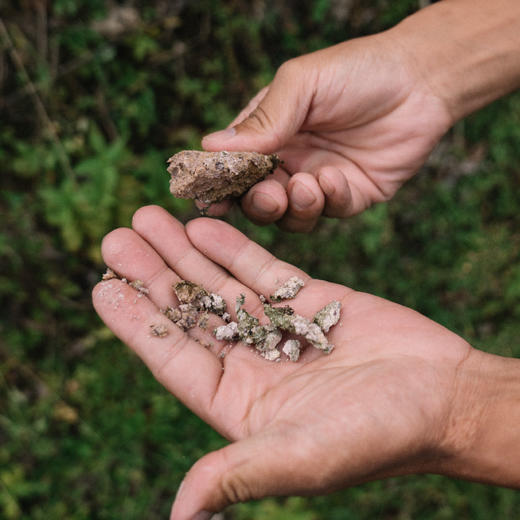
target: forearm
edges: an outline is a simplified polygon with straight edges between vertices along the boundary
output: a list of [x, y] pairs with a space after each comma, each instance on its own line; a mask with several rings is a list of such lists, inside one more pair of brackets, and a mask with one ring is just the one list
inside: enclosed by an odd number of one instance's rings
[[414, 14], [389, 31], [410, 57], [411, 64], [436, 95], [445, 101], [454, 122], [506, 94], [520, 87], [520, 1], [513, 0], [444, 0]]
[[520, 488], [520, 360], [495, 356], [475, 350], [471, 357], [460, 367], [459, 382], [454, 399], [454, 403], [446, 435], [446, 450], [450, 455], [440, 465], [438, 472], [455, 477], [509, 487]]

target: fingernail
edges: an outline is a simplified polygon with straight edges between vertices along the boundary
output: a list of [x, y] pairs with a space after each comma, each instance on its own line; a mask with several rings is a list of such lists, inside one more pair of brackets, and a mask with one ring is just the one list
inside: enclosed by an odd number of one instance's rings
[[275, 199], [264, 193], [258, 192], [253, 194], [252, 198], [251, 203], [254, 209], [258, 212], [266, 215], [270, 215], [275, 213], [279, 210], [279, 205]]
[[316, 197], [313, 192], [300, 182], [297, 182], [294, 186], [291, 193], [294, 207], [297, 209], [303, 210], [306, 209], [316, 202]]
[[210, 520], [213, 515], [213, 513], [206, 511], [200, 511], [194, 516], [192, 520]]
[[222, 142], [234, 137], [236, 135], [236, 131], [235, 127], [225, 129], [209, 134], [202, 139], [203, 144], [211, 141], [215, 141]]

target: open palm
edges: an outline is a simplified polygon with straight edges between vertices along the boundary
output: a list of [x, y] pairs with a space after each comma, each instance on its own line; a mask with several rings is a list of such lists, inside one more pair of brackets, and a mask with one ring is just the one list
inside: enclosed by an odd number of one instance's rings
[[[273, 495], [327, 492], [348, 485], [386, 476], [434, 469], [437, 458], [450, 452], [449, 425], [457, 369], [473, 351], [464, 340], [414, 311], [382, 299], [335, 284], [312, 279], [293, 266], [280, 261], [226, 223], [200, 218], [184, 226], [159, 207], [144, 207], [135, 214], [132, 229], [118, 229], [107, 235], [102, 246], [105, 263], [123, 277], [142, 280], [150, 292], [145, 297], [117, 278], [99, 283], [92, 294], [95, 308], [107, 325], [142, 358], [157, 378], [166, 388], [233, 443], [199, 460], [187, 476], [171, 515], [176, 520], [191, 519], [199, 511], [218, 511], [230, 502]], [[295, 274], [305, 280], [306, 286], [291, 304], [298, 313], [308, 317], [333, 299], [342, 301], [342, 318], [327, 336], [336, 347], [329, 356], [308, 346], [297, 363], [265, 361], [253, 348], [241, 343], [231, 348], [198, 328], [185, 333], [162, 314], [160, 309], [177, 303], [171, 285], [180, 279], [188, 279], [224, 296], [230, 307], [239, 293], [246, 294], [246, 309], [265, 321], [258, 294], [271, 294], [280, 284]], [[149, 327], [161, 324], [168, 328], [168, 337], [154, 337]]]

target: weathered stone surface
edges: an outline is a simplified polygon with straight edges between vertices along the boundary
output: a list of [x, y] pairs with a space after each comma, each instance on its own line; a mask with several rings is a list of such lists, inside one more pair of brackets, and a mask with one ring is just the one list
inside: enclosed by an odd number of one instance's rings
[[318, 324], [324, 333], [328, 333], [331, 327], [337, 324], [340, 318], [341, 307], [341, 303], [337, 301], [332, 301], [315, 314], [314, 323]]
[[175, 197], [189, 199], [196, 199], [204, 203], [211, 203], [220, 201], [228, 197], [236, 197], [242, 195], [253, 185], [262, 180], [276, 168], [280, 161], [276, 155], [266, 155], [253, 152], [210, 152], [187, 150], [176, 154], [168, 160], [168, 171], [171, 175], [170, 190]]

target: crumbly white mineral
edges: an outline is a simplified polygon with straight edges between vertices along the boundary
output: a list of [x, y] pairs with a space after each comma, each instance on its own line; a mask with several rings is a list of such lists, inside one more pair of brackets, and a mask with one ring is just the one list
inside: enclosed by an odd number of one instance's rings
[[211, 312], [220, 316], [224, 316], [226, 313], [227, 306], [225, 301], [222, 296], [215, 293], [209, 293], [209, 294], [202, 296], [200, 301], [203, 308], [209, 312]]
[[228, 325], [223, 325], [218, 327], [214, 330], [214, 334], [217, 340], [230, 341], [236, 341], [239, 339], [238, 328], [238, 324], [234, 321], [227, 324]]
[[262, 352], [262, 357], [269, 361], [279, 361], [280, 356], [280, 352], [276, 349], [273, 349]]
[[271, 295], [270, 298], [273, 302], [279, 302], [286, 299], [292, 299], [297, 295], [299, 291], [305, 284], [303, 280], [296, 276], [293, 276], [288, 280]]
[[294, 362], [298, 361], [300, 354], [301, 344], [299, 340], [293, 339], [288, 339], [284, 344], [282, 351], [289, 357], [290, 361]]
[[329, 343], [321, 328], [317, 325], [301, 315], [295, 314], [293, 309], [287, 306], [281, 307], [274, 307], [266, 302], [264, 305], [264, 312], [274, 326], [294, 334], [302, 336], [314, 347], [329, 354], [333, 349], [333, 345]]
[[329, 332], [330, 328], [338, 323], [340, 316], [341, 307], [341, 303], [337, 301], [332, 301], [315, 314], [313, 321], [321, 328], [321, 330], [325, 333]]
[[[201, 286], [186, 280], [182, 280], [172, 286], [180, 304], [176, 307], [167, 307], [161, 312], [184, 331], [195, 327], [206, 328], [210, 312], [220, 316], [225, 324], [214, 329], [213, 333], [217, 340], [230, 342], [241, 341], [256, 348], [265, 359], [279, 362], [282, 351], [292, 361], [298, 361], [303, 346], [299, 340], [289, 339], [279, 348], [284, 332], [303, 337], [309, 344], [325, 353], [330, 353], [334, 347], [328, 341], [325, 335], [338, 321], [340, 316], [341, 304], [335, 300], [317, 312], [312, 321], [298, 314], [290, 306], [273, 307], [264, 296], [259, 297], [263, 305], [265, 315], [269, 320], [269, 324], [261, 324], [259, 319], [244, 310], [245, 294], [237, 296], [235, 308], [236, 321], [232, 321], [223, 297], [215, 293], [210, 293]], [[295, 297], [299, 290], [304, 286], [304, 282], [296, 276], [288, 280], [271, 296], [272, 300], [278, 301]], [[151, 335], [162, 338], [168, 334], [168, 328], [163, 325], [150, 325]], [[148, 294], [148, 290], [140, 279], [128, 283], [142, 295]], [[110, 268], [104, 276], [106, 280], [119, 277]]]

